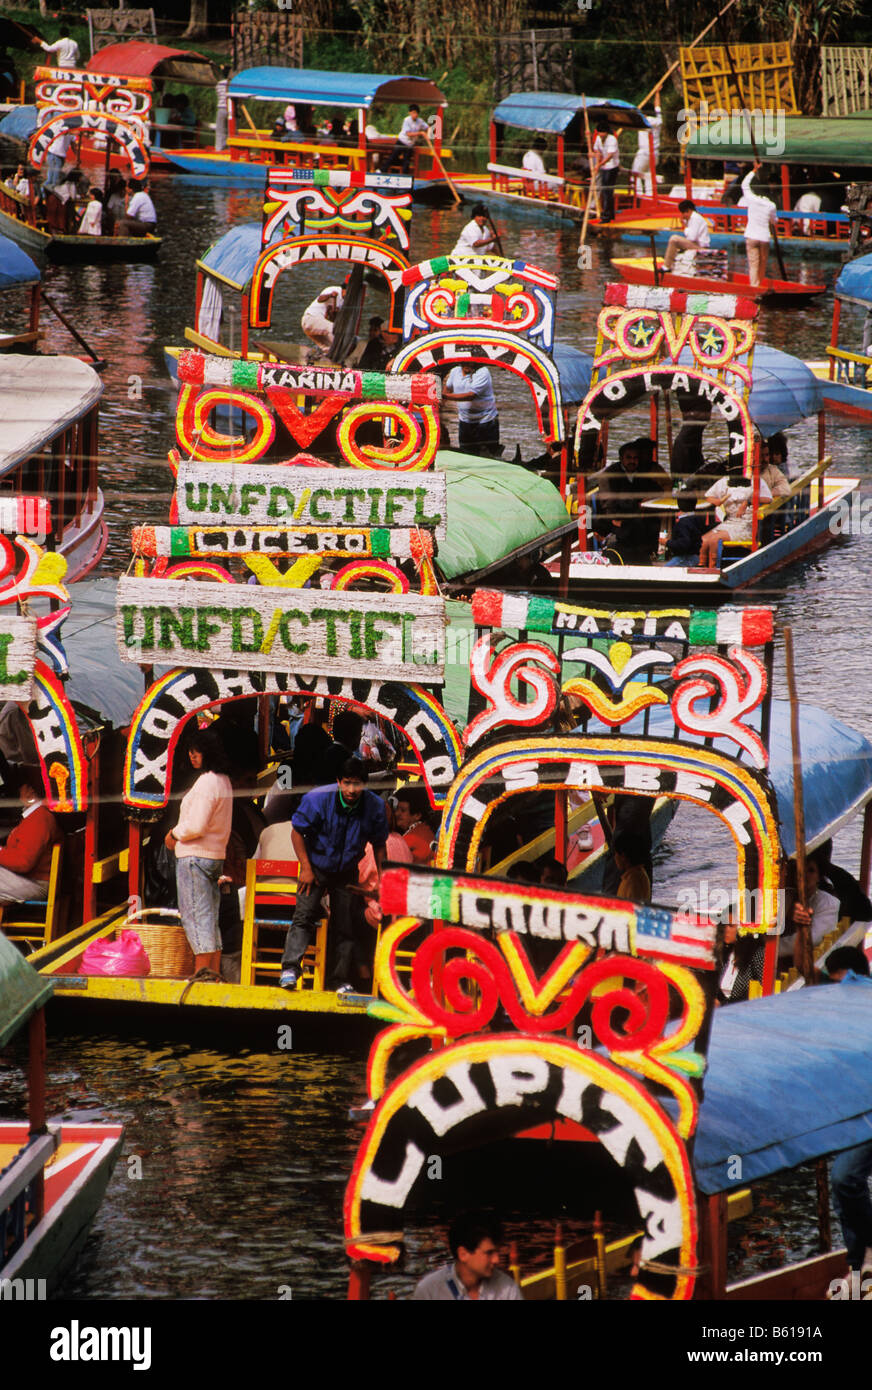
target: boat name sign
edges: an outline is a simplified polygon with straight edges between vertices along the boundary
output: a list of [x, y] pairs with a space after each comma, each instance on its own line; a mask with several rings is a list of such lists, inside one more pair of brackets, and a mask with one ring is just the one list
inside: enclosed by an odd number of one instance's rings
[[20, 702], [30, 700], [33, 693], [33, 674], [36, 657], [37, 633], [37, 619], [3, 612], [0, 622], [0, 699]]
[[432, 596], [238, 586], [205, 582], [126, 578], [118, 583], [117, 636], [121, 656], [138, 663], [247, 670], [280, 671], [299, 669], [311, 675], [347, 673], [353, 667], [355, 675], [441, 682], [444, 674], [445, 646], [445, 609], [443, 600]]

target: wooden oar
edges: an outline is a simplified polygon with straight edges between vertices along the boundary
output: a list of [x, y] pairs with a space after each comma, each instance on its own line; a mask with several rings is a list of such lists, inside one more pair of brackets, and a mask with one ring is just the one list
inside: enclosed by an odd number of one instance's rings
[[[747, 125], [749, 138], [752, 147], [755, 163], [761, 163], [753, 131], [753, 124], [749, 114], [745, 107], [744, 98], [740, 81], [737, 75], [728, 43], [724, 42], [724, 47], [732, 79], [736, 86], [744, 118]], [[782, 280], [787, 280], [787, 275], [780, 246], [777, 229], [777, 225], [773, 224], [772, 231], [776, 255]]]
[[590, 194], [593, 194], [597, 218], [602, 214], [593, 166], [593, 151], [591, 142], [589, 121], [586, 104], [586, 96], [582, 94], [584, 124], [590, 172], [590, 185], [588, 197], [588, 205], [590, 198]]
[[258, 129], [255, 125], [245, 105], [241, 103], [241, 110], [252, 132], [259, 141], [263, 139], [262, 138]]
[[[651, 99], [657, 95], [668, 79], [679, 65], [680, 59], [671, 65], [658, 83], [638, 104], [638, 109], [642, 109]], [[719, 13], [700, 33], [687, 48], [694, 48], [709, 31], [717, 24], [719, 19], [735, 4], [737, 0], [729, 0]]]
[[505, 255], [500, 235], [489, 213], [486, 214], [488, 224], [493, 232], [496, 250], [498, 255], [503, 256]]
[[423, 138], [434, 161], [444, 177], [448, 185], [456, 206], [463, 202], [463, 198], [457, 189], [441, 158], [435, 149], [430, 139], [429, 134], [425, 134]]
[[[793, 788], [793, 804], [795, 828], [797, 895], [799, 906], [808, 909], [808, 899], [806, 873], [805, 828], [799, 719], [799, 705], [795, 681], [792, 628], [786, 625], [783, 630], [785, 649], [785, 666], [789, 693]], [[798, 929], [799, 939], [795, 959], [807, 985], [813, 983], [814, 971], [811, 925], [800, 925]]]
[[77, 331], [60, 309], [45, 291], [41, 288], [40, 293], [43, 301], [52, 311], [77, 342], [91, 357], [95, 368], [99, 370], [106, 366], [106, 359], [99, 357], [83, 337]]

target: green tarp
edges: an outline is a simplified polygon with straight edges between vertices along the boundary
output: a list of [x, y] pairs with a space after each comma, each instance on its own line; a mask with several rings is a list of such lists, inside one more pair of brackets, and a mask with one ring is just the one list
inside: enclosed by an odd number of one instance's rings
[[[872, 115], [841, 118], [787, 117], [779, 120], [775, 112], [759, 113], [752, 124], [760, 159], [765, 163], [779, 163], [861, 167], [872, 166]], [[748, 133], [747, 121], [735, 112], [731, 119], [711, 120], [694, 133], [687, 146], [687, 156], [692, 159], [708, 158], [713, 160], [736, 159], [753, 161], [754, 151]]]
[[0, 930], [0, 1047], [4, 1046], [24, 1025], [35, 1011], [46, 1004], [53, 991], [52, 982], [41, 977], [24, 959], [16, 948]]
[[439, 542], [437, 561], [441, 574], [450, 581], [486, 567], [512, 551], [567, 523], [569, 516], [557, 487], [522, 467], [497, 460], [477, 458], [448, 451], [439, 451], [434, 468], [445, 473], [447, 484], [448, 518], [446, 538]]

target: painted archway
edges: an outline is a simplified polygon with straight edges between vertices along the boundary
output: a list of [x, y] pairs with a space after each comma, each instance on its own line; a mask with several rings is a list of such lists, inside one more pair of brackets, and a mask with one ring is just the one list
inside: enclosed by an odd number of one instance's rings
[[728, 467], [741, 469], [750, 477], [753, 451], [753, 426], [746, 401], [739, 391], [692, 366], [662, 366], [643, 370], [637, 367], [608, 375], [592, 387], [579, 409], [577, 420], [576, 445], [580, 465], [586, 472], [592, 467], [597, 442], [602, 425], [631, 407], [640, 405], [651, 391], [679, 391], [686, 397], [696, 396], [702, 405], [718, 411], [726, 422], [729, 432]]
[[532, 1125], [563, 1119], [583, 1123], [619, 1164], [635, 1193], [643, 1232], [642, 1265], [631, 1299], [679, 1300], [692, 1298], [698, 1236], [693, 1181], [686, 1146], [673, 1123], [640, 1083], [612, 1062], [563, 1040], [489, 1034], [443, 1047], [414, 1064], [397, 1079], [378, 1103], [357, 1154], [344, 1203], [346, 1248], [351, 1258], [389, 1264], [398, 1258], [400, 1248], [382, 1233], [396, 1231], [408, 1200], [430, 1158], [512, 1136]]
[[147, 691], [131, 721], [123, 776], [123, 800], [129, 807], [158, 812], [168, 802], [173, 756], [184, 725], [199, 712], [226, 702], [266, 694], [312, 696], [350, 701], [377, 714], [403, 732], [413, 747], [432, 806], [441, 806], [445, 790], [455, 777], [463, 755], [459, 735], [439, 702], [422, 686], [376, 681], [269, 673], [176, 668], [157, 680]]
[[490, 329], [479, 329], [474, 335], [460, 331], [440, 330], [422, 335], [402, 347], [389, 365], [393, 372], [425, 371], [439, 365], [468, 361], [508, 368], [525, 381], [533, 396], [540, 431], [548, 442], [562, 442], [565, 436], [562, 397], [558, 370], [553, 360], [540, 349], [512, 332]]
[[401, 332], [402, 272], [408, 268], [408, 261], [400, 252], [382, 242], [366, 238], [324, 234], [289, 238], [263, 249], [254, 267], [250, 285], [249, 325], [253, 328], [270, 327], [275, 286], [282, 273], [303, 264], [327, 265], [347, 263], [353, 266], [359, 264], [382, 275], [387, 285], [389, 296], [389, 327], [392, 332]]
[[473, 756], [463, 768], [447, 794], [434, 865], [472, 871], [485, 827], [493, 811], [509, 797], [526, 791], [570, 789], [652, 796], [665, 795], [694, 803], [714, 812], [725, 823], [736, 845], [739, 887], [758, 904], [758, 924], [772, 930], [776, 925], [781, 854], [774, 794], [764, 775], [712, 749], [658, 740], [607, 736], [554, 736], [496, 745]]
[[85, 810], [88, 804], [88, 786], [87, 763], [75, 713], [61, 681], [41, 661], [37, 661], [34, 670], [34, 692], [25, 712], [32, 731], [42, 772], [47, 805], [53, 812], [77, 812]]
[[90, 112], [76, 112], [55, 117], [36, 130], [30, 140], [28, 155], [29, 161], [37, 168], [41, 167], [49, 148], [56, 138], [67, 133], [103, 137], [118, 144], [130, 160], [133, 178], [145, 179], [149, 166], [149, 156], [147, 148], [139, 134], [130, 124], [119, 118], [105, 114]]

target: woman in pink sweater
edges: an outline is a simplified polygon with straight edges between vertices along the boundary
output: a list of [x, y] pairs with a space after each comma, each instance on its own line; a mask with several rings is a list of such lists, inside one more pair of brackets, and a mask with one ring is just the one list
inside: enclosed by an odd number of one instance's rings
[[218, 925], [221, 879], [226, 850], [231, 831], [233, 800], [232, 784], [226, 773], [227, 762], [220, 740], [213, 730], [196, 732], [190, 743], [188, 753], [192, 767], [201, 774], [181, 801], [178, 825], [166, 835], [166, 847], [175, 852], [178, 898], [181, 921], [195, 958], [195, 977], [220, 979], [221, 940]]

